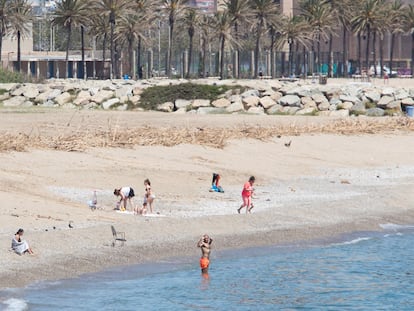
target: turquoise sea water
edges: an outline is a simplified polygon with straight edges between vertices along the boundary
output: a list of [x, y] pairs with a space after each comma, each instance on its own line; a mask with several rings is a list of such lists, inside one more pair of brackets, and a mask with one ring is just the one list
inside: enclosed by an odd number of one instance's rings
[[76, 279], [39, 283], [20, 289], [7, 290], [0, 292], [0, 310], [7, 310], [414, 310], [414, 226], [386, 225], [386, 233], [360, 232], [337, 238], [331, 241], [313, 242], [308, 245], [295, 245], [264, 248], [254, 248], [235, 251], [217, 252], [212, 254], [209, 278], [204, 278], [200, 275], [197, 258], [187, 258], [166, 262], [115, 269], [101, 273], [86, 275]]

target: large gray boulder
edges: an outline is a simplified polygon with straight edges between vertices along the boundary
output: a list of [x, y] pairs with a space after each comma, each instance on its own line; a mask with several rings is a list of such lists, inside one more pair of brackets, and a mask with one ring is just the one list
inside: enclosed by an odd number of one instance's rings
[[185, 108], [189, 107], [191, 104], [191, 100], [182, 99], [178, 99], [176, 100], [175, 101], [175, 105], [176, 109]]
[[20, 106], [27, 100], [26, 97], [22, 96], [18, 95], [20, 96], [14, 96], [8, 99], [3, 101], [3, 106], [6, 107], [15, 107]]
[[63, 93], [54, 98], [55, 103], [59, 105], [59, 106], [63, 106], [63, 105], [72, 101], [72, 96], [67, 92], [63, 92]]
[[116, 97], [114, 98], [112, 98], [107, 100], [102, 103], [102, 108], [106, 110], [113, 108], [115, 106], [120, 103], [120, 99]]
[[371, 108], [366, 110], [366, 115], [368, 116], [375, 117], [379, 117], [384, 116], [385, 112], [385, 110], [377, 107], [373, 108]]
[[380, 100], [378, 101], [377, 106], [378, 107], [382, 108], [386, 108], [388, 104], [394, 101], [394, 97], [392, 96], [382, 96]]
[[370, 90], [372, 91], [369, 91], [365, 93], [365, 97], [370, 101], [376, 103], [380, 100], [381, 96], [380, 92], [379, 92], [375, 90]]
[[357, 97], [356, 96], [343, 94], [344, 95], [340, 95], [339, 99], [344, 102], [346, 101], [351, 102], [354, 104], [359, 103], [362, 101]]
[[99, 92], [92, 96], [90, 100], [100, 105], [101, 104], [105, 101], [109, 99], [114, 97], [114, 92], [109, 90], [100, 90]]
[[264, 114], [264, 110], [263, 107], [262, 107], [256, 106], [258, 107], [250, 107], [247, 111], [248, 114]]
[[192, 108], [207, 107], [211, 106], [210, 105], [210, 100], [206, 99], [196, 99], [194, 100], [193, 100], [191, 104]]
[[221, 98], [216, 100], [211, 103], [212, 106], [218, 108], [225, 108], [229, 106], [230, 106], [231, 102], [226, 98]]
[[276, 114], [280, 114], [283, 113], [284, 110], [283, 109], [284, 107], [278, 104], [275, 105], [266, 110], [266, 113], [270, 115]]
[[279, 99], [278, 103], [283, 106], [296, 107], [300, 107], [301, 103], [300, 97], [296, 95], [286, 95]]
[[361, 102], [358, 102], [354, 104], [353, 105], [351, 109], [351, 111], [357, 114], [365, 114], [366, 110], [365, 104]]
[[159, 111], [166, 112], [172, 112], [174, 108], [174, 103], [170, 102], [166, 102], [161, 104], [160, 103], [157, 107], [158, 112]]
[[226, 112], [231, 113], [244, 111], [244, 106], [241, 101], [237, 101], [239, 102], [233, 102], [230, 106], [226, 107]]
[[277, 103], [269, 96], [264, 96], [266, 97], [261, 97], [259, 100], [259, 105], [266, 109], [270, 108], [270, 107], [275, 105]]
[[246, 104], [246, 107], [252, 107], [257, 106], [260, 100], [261, 99], [257, 96], [249, 96], [247, 97], [242, 97], [242, 101], [245, 106]]

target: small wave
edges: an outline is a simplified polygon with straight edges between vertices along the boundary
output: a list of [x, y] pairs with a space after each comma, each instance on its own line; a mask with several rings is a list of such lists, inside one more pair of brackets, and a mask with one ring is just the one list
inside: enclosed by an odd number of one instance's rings
[[402, 230], [407, 230], [414, 229], [414, 225], [400, 225], [391, 223], [387, 223], [385, 224], [381, 224], [379, 225], [382, 229], [387, 230], [397, 231]]
[[356, 244], [360, 242], [365, 241], [372, 239], [371, 237], [360, 237], [352, 240], [339, 243], [333, 244], [336, 245], [347, 245]]
[[3, 300], [3, 304], [7, 306], [5, 310], [6, 311], [17, 311], [28, 310], [28, 306], [26, 302], [24, 300], [13, 298], [11, 298], [4, 301]]

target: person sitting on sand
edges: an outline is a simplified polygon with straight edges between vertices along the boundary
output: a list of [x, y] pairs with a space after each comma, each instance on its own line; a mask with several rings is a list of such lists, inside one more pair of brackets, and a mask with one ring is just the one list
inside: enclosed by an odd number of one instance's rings
[[114, 194], [115, 196], [119, 196], [121, 197], [119, 202], [117, 204], [117, 208], [118, 206], [121, 211], [126, 211], [127, 207], [127, 201], [129, 201], [132, 211], [133, 209], [131, 199], [135, 196], [133, 188], [129, 187], [121, 187], [123, 188], [115, 189], [114, 190]]
[[143, 204], [141, 209], [138, 209], [138, 207], [134, 210], [136, 213], [137, 214], [146, 214], [147, 212], [147, 206], [149, 206], [150, 212], [152, 215], [153, 211], [153, 204], [155, 197], [151, 190], [151, 184], [149, 179], [145, 179], [144, 181], [145, 191], [143, 200]]
[[32, 250], [29, 246], [27, 242], [28, 241], [23, 240], [22, 237], [24, 230], [20, 228], [16, 233], [13, 239], [12, 240], [12, 248], [17, 254], [21, 255], [25, 253], [28, 253], [32, 255], [34, 254]]
[[211, 192], [224, 192], [223, 188], [220, 186], [220, 182], [221, 176], [218, 174], [217, 173], [213, 173], [212, 184], [210, 191]]
[[196, 246], [201, 248], [202, 255], [200, 259], [200, 265], [201, 271], [204, 275], [208, 273], [209, 263], [209, 258], [211, 250], [211, 245], [213, 240], [206, 234], [204, 234], [200, 239], [197, 244], [198, 245]]
[[244, 184], [242, 192], [242, 198], [243, 202], [242, 204], [237, 210], [239, 214], [242, 208], [246, 207], [246, 213], [250, 213], [251, 209], [253, 209], [253, 205], [251, 200], [252, 198], [253, 192], [254, 190], [253, 185], [255, 181], [255, 177], [253, 176], [251, 176], [248, 181]]

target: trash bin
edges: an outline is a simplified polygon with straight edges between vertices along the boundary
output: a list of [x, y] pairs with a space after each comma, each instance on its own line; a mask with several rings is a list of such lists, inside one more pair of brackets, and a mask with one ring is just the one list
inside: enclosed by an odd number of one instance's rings
[[414, 106], [406, 106], [406, 112], [408, 117], [414, 117]]
[[322, 75], [320, 76], [319, 77], [319, 84], [323, 85], [327, 84], [327, 76], [323, 75]]

